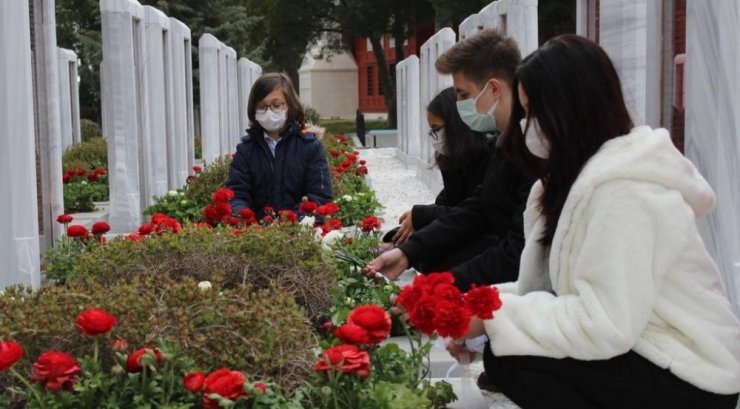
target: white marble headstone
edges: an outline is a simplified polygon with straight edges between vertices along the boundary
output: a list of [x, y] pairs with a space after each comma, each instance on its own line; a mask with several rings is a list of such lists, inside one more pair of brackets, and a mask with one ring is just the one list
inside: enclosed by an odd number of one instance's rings
[[78, 78], [77, 59], [77, 55], [71, 50], [58, 48], [58, 65], [60, 108], [62, 151], [73, 144], [81, 143]]
[[479, 24], [482, 28], [498, 28], [514, 38], [518, 44], [523, 57], [529, 54], [538, 48], [538, 16], [537, 12], [538, 0], [498, 0], [491, 3], [480, 10], [478, 14]]
[[185, 184], [186, 179], [194, 163], [194, 129], [192, 64], [191, 31], [186, 25], [174, 18], [170, 18], [171, 88], [170, 94], [171, 98], [168, 131], [168, 170], [169, 190], [175, 189]]
[[404, 154], [406, 163], [409, 164], [411, 158], [419, 158], [420, 154], [421, 134], [421, 124], [420, 91], [419, 86], [420, 82], [419, 63], [419, 58], [413, 54], [396, 65], [397, 109], [398, 131], [399, 142], [398, 145], [400, 151]]
[[227, 112], [228, 116], [227, 135], [227, 139], [228, 143], [223, 153], [230, 153], [235, 152], [236, 146], [240, 141], [242, 134], [239, 122], [239, 88], [237, 73], [237, 53], [232, 47], [226, 47], [227, 63]]
[[30, 34], [29, 7], [28, 0], [0, 1], [0, 73], [0, 127], [0, 172], [7, 177], [0, 178], [0, 188], [5, 193], [0, 198], [0, 251], [0, 291], [9, 285], [22, 284], [38, 288], [40, 284], [40, 259], [36, 177], [34, 116]]
[[239, 130], [242, 136], [249, 127], [248, 110], [248, 102], [251, 90], [254, 83], [261, 75], [262, 71], [261, 67], [257, 64], [244, 57], [241, 57], [238, 62], [239, 106]]
[[460, 24], [458, 29], [459, 35], [459, 40], [461, 41], [470, 36], [474, 34], [483, 28], [481, 24], [479, 15], [476, 13], [469, 16], [463, 20]]
[[717, 199], [715, 211], [699, 221], [704, 240], [719, 267], [736, 314], [740, 315], [740, 185], [738, 181], [740, 174], [740, 48], [740, 3], [734, 0], [687, 0], [687, 30], [685, 88], [686, 127], [685, 132], [685, 153], [697, 166], [715, 191]]
[[456, 38], [455, 32], [450, 27], [445, 27], [427, 40], [421, 47], [420, 70], [420, 92], [421, 96], [420, 105], [421, 145], [420, 143], [421, 159], [430, 166], [433, 162], [433, 149], [428, 137], [423, 137], [428, 134], [429, 128], [426, 120], [426, 108], [430, 101], [441, 91], [448, 87], [452, 86], [452, 79], [451, 75], [443, 75], [437, 72], [435, 67], [435, 63], [438, 57], [454, 45]]
[[203, 160], [208, 164], [221, 156], [221, 122], [220, 109], [221, 103], [220, 94], [221, 88], [219, 71], [221, 50], [225, 46], [212, 35], [207, 33], [199, 38], [199, 70], [201, 131]]

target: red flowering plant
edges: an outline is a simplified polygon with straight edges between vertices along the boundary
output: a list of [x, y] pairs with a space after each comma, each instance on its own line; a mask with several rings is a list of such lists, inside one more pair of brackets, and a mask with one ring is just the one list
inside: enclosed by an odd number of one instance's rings
[[61, 351], [46, 351], [39, 355], [32, 365], [30, 377], [24, 376], [13, 366], [25, 356], [22, 346], [12, 341], [0, 341], [0, 372], [7, 371], [18, 381], [18, 385], [6, 388], [12, 396], [0, 396], [2, 407], [23, 404], [29, 408], [85, 408], [114, 407], [119, 408], [140, 407], [143, 402], [151, 407], [192, 408], [198, 407], [209, 408], [229, 407], [246, 408], [301, 408], [299, 401], [285, 398], [276, 384], [258, 380], [248, 380], [247, 374], [227, 369], [219, 369], [206, 376], [203, 372], [194, 368], [193, 361], [180, 355], [178, 345], [165, 343], [144, 347], [131, 351], [125, 340], [119, 339], [109, 342], [98, 342], [104, 339], [110, 339], [118, 318], [101, 309], [91, 308], [79, 314], [74, 323], [82, 334], [94, 341], [92, 356], [75, 357]]
[[62, 283], [66, 281], [74, 272], [74, 262], [80, 255], [106, 243], [105, 234], [110, 231], [110, 225], [105, 221], [98, 221], [92, 224], [90, 229], [82, 225], [76, 224], [71, 224], [74, 220], [74, 216], [67, 214], [62, 214], [57, 216], [57, 222], [62, 225], [62, 230], [64, 234], [45, 255], [44, 271], [47, 278]]
[[65, 170], [62, 177], [65, 211], [70, 212], [89, 212], [95, 209], [94, 201], [106, 201], [109, 199], [108, 178], [108, 172], [106, 167], [97, 167], [90, 170], [83, 168], [69, 168]]
[[203, 207], [195, 201], [185, 196], [185, 188], [168, 191], [165, 195], [153, 197], [154, 203], [145, 209], [143, 213], [149, 216], [156, 214], [163, 214], [175, 219], [181, 224], [188, 220], [195, 220], [200, 219], [203, 214]]

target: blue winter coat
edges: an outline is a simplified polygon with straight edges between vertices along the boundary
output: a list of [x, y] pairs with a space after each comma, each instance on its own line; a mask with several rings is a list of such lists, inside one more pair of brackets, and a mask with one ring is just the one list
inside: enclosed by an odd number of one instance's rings
[[275, 147], [275, 157], [271, 152], [261, 129], [250, 128], [237, 147], [229, 172], [229, 177], [225, 187], [234, 190], [235, 196], [230, 202], [235, 214], [245, 208], [251, 208], [260, 219], [265, 206], [272, 206], [276, 211], [286, 209], [297, 211], [302, 197], [307, 196], [309, 200], [321, 204], [332, 201], [332, 186], [325, 152], [321, 143], [313, 133], [301, 133], [299, 125], [295, 123], [288, 127]]

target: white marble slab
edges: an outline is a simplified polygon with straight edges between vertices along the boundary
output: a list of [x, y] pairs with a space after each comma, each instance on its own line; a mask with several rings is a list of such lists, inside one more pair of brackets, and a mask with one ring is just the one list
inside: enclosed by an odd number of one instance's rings
[[237, 67], [237, 53], [232, 47], [226, 47], [227, 63], [227, 105], [228, 115], [227, 138], [228, 144], [223, 153], [232, 153], [236, 151], [236, 146], [240, 141], [243, 132], [240, 128], [239, 119], [239, 111], [240, 103], [239, 103]]
[[169, 190], [175, 189], [184, 185], [187, 177], [194, 164], [194, 125], [191, 32], [186, 25], [174, 18], [170, 18], [170, 29], [169, 33], [171, 62], [171, 91], [169, 95], [171, 99], [169, 118], [169, 129], [167, 141], [168, 157], [168, 172]]
[[220, 139], [221, 119], [219, 114], [221, 102], [220, 104], [219, 57], [220, 51], [224, 45], [211, 34], [205, 33], [199, 40], [199, 67], [201, 131], [203, 160], [207, 163], [214, 161], [221, 155], [221, 143]]
[[426, 121], [425, 117], [421, 118], [420, 91], [419, 86], [420, 82], [419, 63], [419, 58], [413, 54], [396, 65], [397, 109], [398, 149], [407, 156], [416, 157], [420, 157], [421, 136], [421, 127], [422, 121]]
[[463, 20], [460, 24], [458, 30], [459, 40], [461, 41], [470, 36], [483, 29], [483, 27], [480, 22], [480, 17], [476, 12]]
[[0, 127], [0, 172], [7, 177], [0, 178], [0, 188], [5, 194], [0, 196], [0, 250], [0, 290], [13, 284], [23, 284], [38, 288], [40, 283], [40, 260], [35, 155], [35, 141], [29, 10], [28, 0], [0, 1], [0, 73]]
[[538, 48], [538, 17], [537, 12], [538, 0], [498, 0], [489, 4], [479, 11], [479, 25], [483, 28], [498, 28], [514, 38], [518, 44], [523, 57], [527, 55]]
[[713, 188], [717, 197], [717, 204], [714, 212], [699, 222], [704, 240], [719, 267], [736, 314], [740, 315], [740, 206], [740, 184], [738, 180], [740, 173], [740, 31], [740, 3], [734, 0], [687, 0], [687, 30], [685, 88], [686, 125], [685, 132], [685, 153], [694, 162]]
[[439, 92], [452, 85], [452, 79], [451, 75], [443, 75], [438, 73], [434, 65], [438, 57], [454, 45], [456, 41], [456, 36], [454, 31], [450, 27], [445, 27], [428, 39], [421, 47], [420, 68], [420, 126], [421, 132], [420, 157], [426, 164], [430, 165], [434, 162], [433, 149], [428, 137], [424, 137], [428, 134], [429, 128], [426, 119], [426, 108], [429, 103]]
[[57, 48], [59, 85], [61, 142], [63, 151], [72, 144], [80, 143], [81, 139], [78, 78], [77, 55], [71, 50], [61, 48]]

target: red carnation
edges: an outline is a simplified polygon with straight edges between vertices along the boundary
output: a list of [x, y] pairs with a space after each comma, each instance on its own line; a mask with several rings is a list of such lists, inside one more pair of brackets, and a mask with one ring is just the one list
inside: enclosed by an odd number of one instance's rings
[[202, 167], [197, 165], [194, 165], [192, 168], [195, 173], [199, 173], [202, 172]]
[[347, 320], [348, 324], [353, 324], [358, 326], [367, 331], [369, 338], [369, 343], [376, 344], [386, 339], [390, 335], [391, 327], [391, 318], [387, 311], [376, 305], [361, 305], [352, 310], [349, 315]]
[[342, 224], [340, 219], [330, 218], [325, 221], [324, 225], [320, 226], [322, 233], [321, 232], [322, 237], [324, 236], [330, 231], [334, 230], [338, 230], [342, 228]]
[[411, 324], [425, 334], [430, 335], [435, 331], [435, 317], [437, 300], [432, 296], [425, 294], [415, 304], [412, 309], [407, 310]]
[[338, 212], [340, 209], [338, 205], [332, 202], [330, 202], [316, 208], [315, 212], [316, 214], [324, 216], [333, 214]]
[[32, 374], [32, 380], [43, 384], [45, 388], [51, 391], [68, 390], [72, 389], [82, 370], [75, 359], [71, 356], [61, 352], [51, 351], [42, 354], [33, 365]]
[[156, 223], [155, 229], [156, 235], [160, 236], [165, 233], [169, 232], [170, 233], [176, 233], [181, 232], [182, 228], [180, 224], [176, 219], [166, 217], [161, 219]]
[[374, 216], [369, 216], [364, 219], [361, 224], [361, 228], [363, 232], [369, 232], [375, 230], [379, 230], [381, 227], [381, 222], [379, 218]]
[[263, 217], [262, 221], [266, 224], [270, 224], [274, 222], [274, 217], [270, 215], [267, 215]]
[[305, 213], [313, 213], [318, 207], [318, 206], [315, 202], [309, 201], [300, 202], [299, 211]]
[[282, 221], [286, 221], [292, 223], [296, 223], [298, 220], [298, 216], [291, 210], [282, 210], [278, 212], [278, 213]]
[[359, 163], [361, 165], [366, 165], [366, 160], [360, 160]]
[[12, 341], [0, 341], [0, 372], [8, 369], [12, 366], [23, 357], [24, 351], [21, 345]]
[[67, 228], [67, 235], [68, 237], [79, 238], [86, 238], [89, 234], [88, 229], [81, 225], [72, 225]]
[[369, 332], [365, 329], [355, 324], [347, 323], [335, 329], [333, 333], [334, 336], [343, 342], [349, 344], [375, 344], [375, 342], [371, 342], [371, 338]]
[[146, 237], [137, 232], [135, 232], [126, 236], [125, 239], [129, 241], [141, 241], [146, 239]]
[[97, 236], [97, 235], [101, 235], [107, 233], [111, 228], [109, 224], [107, 222], [103, 221], [98, 221], [92, 225], [92, 233]]
[[339, 151], [335, 149], [331, 149], [329, 153], [330, 153], [330, 156], [334, 157], [338, 157], [340, 156], [340, 152]]
[[458, 304], [444, 300], [437, 302], [435, 318], [436, 329], [438, 334], [443, 337], [450, 337], [454, 339], [458, 339], [463, 337], [468, 332], [471, 315], [470, 311]]
[[344, 345], [336, 346], [325, 350], [315, 368], [316, 372], [324, 372], [335, 371], [355, 374], [361, 377], [367, 377], [370, 372], [370, 359], [368, 353], [359, 349], [356, 345]]
[[81, 168], [76, 170], [76, 175], [79, 176], [84, 176], [86, 174], [86, 170]]
[[82, 333], [88, 336], [94, 336], [107, 333], [117, 324], [117, 318], [114, 316], [101, 309], [95, 308], [84, 310], [77, 318], [75, 323]]
[[73, 221], [73, 216], [72, 216], [68, 214], [61, 214], [56, 219], [58, 223], [63, 224], [67, 224]]
[[113, 341], [112, 341], [110, 346], [113, 351], [123, 352], [124, 351], [128, 348], [128, 344], [126, 340], [122, 339], [117, 339]]
[[234, 198], [234, 191], [230, 189], [226, 188], [221, 188], [214, 192], [212, 196], [213, 202], [218, 203], [225, 203]]
[[239, 211], [239, 216], [247, 221], [256, 217], [254, 212], [249, 208], [246, 208]]
[[145, 236], [153, 232], [155, 228], [155, 225], [151, 223], [144, 223], [139, 227], [138, 232], [140, 234]]
[[267, 392], [267, 388], [268, 388], [266, 384], [262, 382], [258, 382], [254, 384], [254, 389], [258, 391], [263, 394]]
[[64, 175], [62, 179], [63, 179], [63, 184], [67, 184], [70, 183], [71, 179], [71, 176], [67, 175]]
[[493, 311], [498, 310], [502, 305], [497, 287], [485, 286], [476, 287], [474, 284], [473, 288], [464, 295], [464, 301], [467, 308], [475, 315], [482, 319], [493, 319]]
[[360, 175], [364, 175], [368, 174], [368, 170], [366, 166], [360, 166], [355, 170], [355, 174], [359, 176]]
[[273, 215], [275, 212], [273, 207], [268, 205], [263, 208], [263, 213], [266, 215]]
[[89, 181], [93, 182], [98, 181], [98, 179], [99, 175], [96, 173], [89, 173], [87, 177]]
[[205, 376], [202, 371], [197, 371], [186, 374], [183, 378], [183, 384], [186, 390], [194, 394], [200, 393], [203, 388], [205, 383]]
[[156, 224], [163, 220], [165, 220], [169, 218], [170, 217], [165, 214], [161, 213], [154, 213], [151, 217], [150, 219], [151, 223]]
[[192, 182], [191, 181], [196, 179], [196, 177], [192, 175], [188, 175], [186, 179], [186, 183]]
[[134, 351], [127, 359], [125, 370], [129, 373], [134, 373], [141, 372], [146, 364], [146, 362], [143, 362], [146, 356], [153, 356], [154, 360], [157, 365], [161, 364], [163, 357], [160, 351], [155, 348], [141, 348], [141, 349]]
[[208, 397], [212, 394], [217, 394], [222, 397], [233, 401], [242, 396], [246, 395], [244, 388], [247, 378], [243, 373], [223, 368], [212, 373], [206, 377], [204, 381], [203, 398], [203, 404], [205, 409], [215, 409], [220, 408], [219, 401]]

